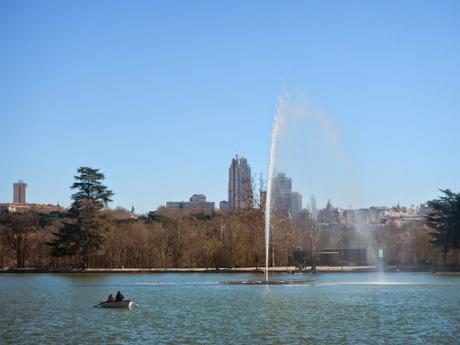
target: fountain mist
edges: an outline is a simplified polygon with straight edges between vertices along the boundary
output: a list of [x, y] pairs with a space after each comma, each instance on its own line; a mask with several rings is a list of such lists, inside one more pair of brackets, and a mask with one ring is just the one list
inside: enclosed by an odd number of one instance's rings
[[[271, 139], [265, 208], [265, 281], [269, 281], [269, 274], [270, 240], [273, 236], [276, 222], [274, 208], [275, 193], [273, 184], [276, 172], [283, 172], [295, 181], [296, 191], [304, 195], [314, 195], [322, 205], [329, 199], [333, 199], [338, 207], [346, 207], [359, 201], [359, 190], [352, 163], [342, 142], [339, 133], [330, 117], [325, 113], [314, 109], [303, 97], [297, 97], [293, 100], [288, 93], [284, 93], [278, 100], [271, 133]], [[314, 199], [311, 206], [313, 214], [317, 213]], [[338, 238], [334, 238], [330, 246], [337, 246]]]

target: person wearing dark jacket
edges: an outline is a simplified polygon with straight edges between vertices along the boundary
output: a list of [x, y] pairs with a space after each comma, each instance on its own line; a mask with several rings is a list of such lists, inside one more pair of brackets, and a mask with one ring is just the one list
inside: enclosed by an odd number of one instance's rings
[[125, 297], [122, 295], [120, 291], [118, 291], [115, 298], [115, 301], [123, 301]]

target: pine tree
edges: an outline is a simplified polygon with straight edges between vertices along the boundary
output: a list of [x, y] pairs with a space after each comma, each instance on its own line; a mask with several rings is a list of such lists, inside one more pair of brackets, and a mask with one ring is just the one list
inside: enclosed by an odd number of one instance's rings
[[89, 258], [94, 255], [103, 253], [111, 225], [109, 221], [101, 212], [111, 200], [114, 193], [101, 183], [105, 177], [99, 170], [88, 167], [80, 167], [78, 170], [79, 175], [73, 177], [76, 180], [70, 188], [77, 191], [71, 197], [73, 201], [68, 213], [69, 220], [63, 223], [63, 226], [54, 234], [55, 238], [49, 243], [51, 247], [51, 254], [56, 257], [71, 256], [79, 256], [84, 266], [88, 266]]
[[443, 263], [446, 264], [447, 260], [447, 253], [451, 249], [460, 247], [460, 193], [457, 194], [448, 189], [440, 191], [445, 195], [441, 197], [428, 202], [428, 206], [433, 210], [425, 217], [425, 223], [435, 231], [431, 233], [433, 245], [438, 248], [441, 248], [443, 252]]

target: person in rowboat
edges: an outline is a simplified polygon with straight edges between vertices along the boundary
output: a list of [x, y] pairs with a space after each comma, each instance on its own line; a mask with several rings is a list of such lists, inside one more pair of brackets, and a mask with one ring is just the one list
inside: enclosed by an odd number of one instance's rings
[[114, 302], [115, 300], [115, 299], [112, 294], [109, 294], [107, 301], [104, 303]]
[[122, 295], [120, 291], [118, 291], [116, 297], [115, 296], [115, 301], [123, 301], [125, 297]]

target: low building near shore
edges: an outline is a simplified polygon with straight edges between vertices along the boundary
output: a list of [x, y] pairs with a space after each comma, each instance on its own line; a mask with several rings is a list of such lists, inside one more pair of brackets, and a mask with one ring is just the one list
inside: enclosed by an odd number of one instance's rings
[[0, 203], [0, 212], [25, 212], [32, 211], [41, 213], [60, 212], [64, 212], [67, 210], [59, 205], [46, 204], [26, 203]]

